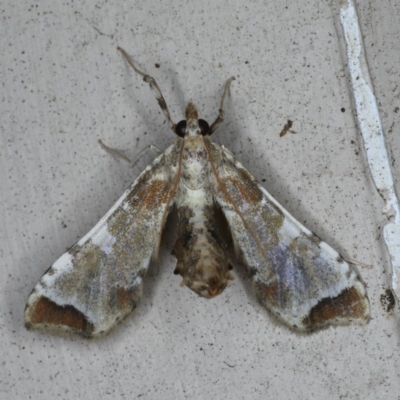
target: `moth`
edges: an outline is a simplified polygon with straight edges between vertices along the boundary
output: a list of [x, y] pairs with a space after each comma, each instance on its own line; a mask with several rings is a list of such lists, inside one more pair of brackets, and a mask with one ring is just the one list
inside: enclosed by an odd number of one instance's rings
[[236, 254], [251, 276], [256, 298], [270, 313], [293, 330], [309, 332], [335, 325], [345, 325], [351, 323], [366, 324], [371, 314], [365, 287], [355, 271], [337, 252], [301, 224], [282, 207], [225, 148], [211, 141], [211, 136], [224, 119], [224, 100], [233, 77], [227, 81], [222, 97], [218, 116], [211, 126], [204, 120], [198, 118], [198, 111], [191, 101], [186, 108], [186, 119], [176, 124], [172, 120], [162, 93], [153, 78], [137, 69], [130, 57], [123, 49], [118, 48], [126, 60], [151, 88], [170, 127], [177, 137], [173, 143], [147, 167], [95, 227], [64, 254], [47, 270], [30, 295], [25, 310], [25, 324], [28, 329], [46, 330], [54, 333], [71, 332], [87, 337], [95, 337], [108, 332], [122, 319], [137, 308], [141, 300], [144, 279], [151, 260], [157, 256], [163, 227], [173, 206], [178, 210], [178, 238], [173, 248], [177, 261], [175, 273], [182, 275], [182, 285], [189, 288], [201, 297], [212, 298], [222, 293], [232, 279], [231, 264], [226, 245], [220, 234], [215, 217], [216, 208], [222, 210], [230, 229]]

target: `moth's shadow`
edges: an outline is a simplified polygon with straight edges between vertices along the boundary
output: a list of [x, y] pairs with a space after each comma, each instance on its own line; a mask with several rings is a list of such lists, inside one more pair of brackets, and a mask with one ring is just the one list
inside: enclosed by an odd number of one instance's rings
[[[215, 216], [216, 228], [223, 240], [227, 245], [227, 250], [228, 256], [231, 260], [233, 265], [233, 272], [235, 277], [243, 283], [243, 288], [245, 292], [246, 296], [249, 301], [256, 301], [253, 290], [252, 291], [251, 277], [244, 263], [241, 258], [240, 254], [238, 255], [235, 253], [234, 244], [230, 228], [228, 222], [225, 217], [221, 209], [218, 206], [215, 210]], [[229, 284], [225, 291], [229, 291]], [[218, 302], [218, 296], [216, 300]]]
[[[164, 277], [168, 274], [173, 274], [176, 263], [176, 258], [170, 254], [177, 238], [176, 225], [177, 227], [177, 211], [174, 209], [167, 218], [166, 224], [162, 234], [159, 253], [158, 260], [152, 261], [150, 265], [146, 276], [143, 290], [142, 303], [139, 307], [147, 308], [153, 306], [153, 300], [156, 293], [161, 290], [165, 281]], [[173, 259], [172, 264], [172, 268], [170, 268], [171, 262], [171, 258]]]

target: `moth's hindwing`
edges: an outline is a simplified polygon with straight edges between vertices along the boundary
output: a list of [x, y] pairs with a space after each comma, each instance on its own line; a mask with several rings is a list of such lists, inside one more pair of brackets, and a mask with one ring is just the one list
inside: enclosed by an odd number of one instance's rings
[[140, 302], [144, 278], [153, 253], [157, 253], [162, 230], [178, 185], [180, 169], [180, 157], [183, 140], [179, 139], [157, 158], [144, 171], [109, 211], [90, 232], [55, 262], [43, 276], [30, 295], [25, 312], [25, 323], [28, 329], [46, 329], [54, 331], [71, 331], [89, 337], [108, 332], [118, 321], [135, 309]]
[[223, 148], [206, 139], [205, 141], [212, 166], [215, 198], [226, 216], [237, 249], [252, 275], [256, 295], [260, 303], [277, 317], [291, 327], [301, 331], [311, 331], [331, 325], [354, 322], [363, 324], [369, 320], [370, 310], [365, 288], [355, 272], [336, 251], [299, 223], [260, 186], [246, 169]]

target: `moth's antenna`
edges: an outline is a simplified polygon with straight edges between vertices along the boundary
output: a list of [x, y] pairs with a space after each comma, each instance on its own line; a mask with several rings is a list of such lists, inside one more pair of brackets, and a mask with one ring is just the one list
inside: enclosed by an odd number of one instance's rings
[[154, 78], [146, 74], [138, 69], [134, 64], [132, 60], [126, 51], [120, 47], [116, 47], [122, 54], [131, 67], [133, 68], [135, 72], [142, 76], [144, 81], [149, 84], [150, 88], [154, 95], [164, 115], [168, 121], [172, 131], [175, 132], [176, 124], [172, 120], [165, 100]]
[[225, 114], [223, 109], [224, 105], [224, 101], [229, 88], [231, 83], [236, 78], [233, 76], [227, 80], [221, 100], [219, 111], [219, 115], [210, 127], [209, 132], [208, 130], [208, 135], [210, 135], [217, 129], [219, 125], [223, 122]]

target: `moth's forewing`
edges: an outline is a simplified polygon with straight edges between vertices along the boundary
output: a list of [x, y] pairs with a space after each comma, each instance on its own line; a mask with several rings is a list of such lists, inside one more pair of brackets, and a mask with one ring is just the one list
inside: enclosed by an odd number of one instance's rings
[[154, 252], [158, 252], [160, 237], [166, 218], [175, 195], [179, 179], [180, 157], [183, 140], [179, 138], [167, 150], [152, 162], [110, 210], [89, 233], [56, 261], [43, 276], [30, 295], [25, 312], [25, 323], [28, 329], [44, 329], [56, 332], [72, 331], [87, 337], [91, 337], [108, 332], [120, 320], [135, 309], [141, 300], [143, 280]]

